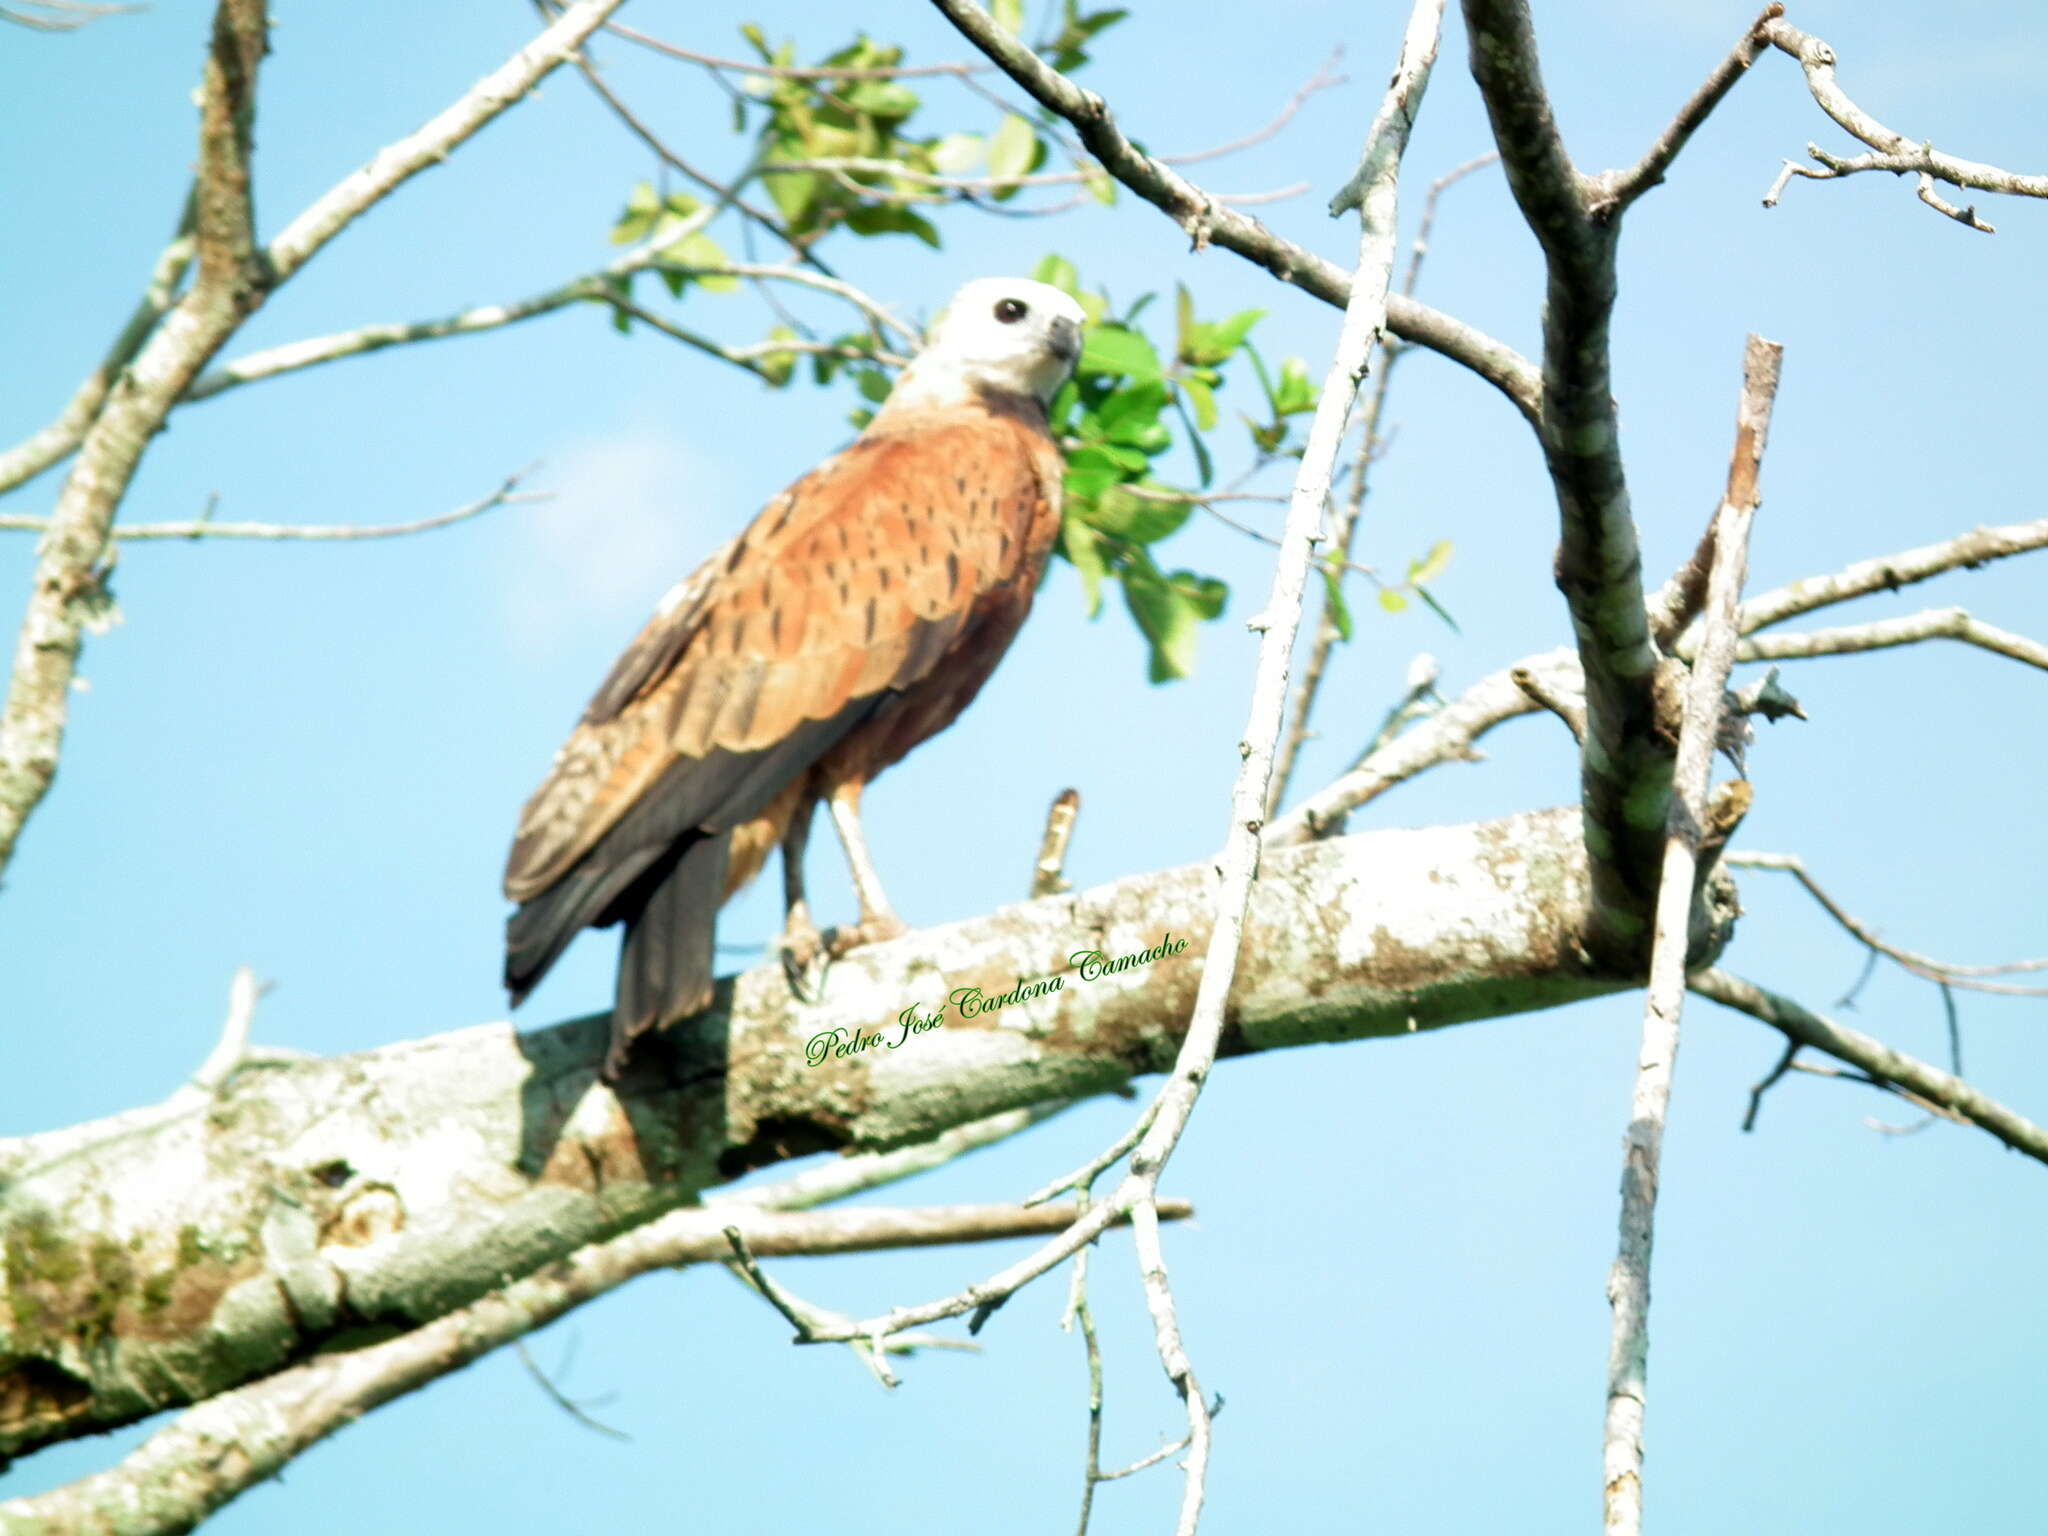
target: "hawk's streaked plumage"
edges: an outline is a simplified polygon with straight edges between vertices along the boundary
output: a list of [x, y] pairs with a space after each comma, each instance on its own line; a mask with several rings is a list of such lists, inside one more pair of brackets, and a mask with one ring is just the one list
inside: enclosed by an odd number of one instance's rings
[[966, 285], [934, 326], [927, 344], [859, 439], [786, 490], [738, 536], [671, 592], [607, 677], [520, 818], [505, 877], [505, 895], [521, 904], [508, 923], [506, 984], [519, 1002], [583, 927], [625, 923], [607, 1074], [617, 1075], [633, 1038], [700, 1010], [710, 1000], [715, 911], [782, 843], [790, 911], [786, 955], [801, 966], [818, 943], [802, 899], [801, 856], [816, 803], [828, 801], [846, 846], [862, 908], [861, 938], [899, 933], [859, 834], [858, 799], [866, 781], [952, 722], [985, 682], [1023, 621], [1059, 526], [1060, 457], [1047, 432], [1045, 406], [1078, 356], [1082, 311], [1060, 290], [1024, 280], [985, 279]]

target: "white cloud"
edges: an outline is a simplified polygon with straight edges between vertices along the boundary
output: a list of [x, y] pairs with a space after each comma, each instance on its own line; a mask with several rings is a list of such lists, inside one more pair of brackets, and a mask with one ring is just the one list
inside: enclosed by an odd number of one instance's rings
[[514, 645], [529, 655], [589, 634], [593, 626], [613, 635], [645, 618], [662, 593], [708, 554], [733, 520], [721, 468], [667, 429], [644, 423], [599, 437], [576, 440], [548, 456], [531, 483], [554, 492], [552, 500], [522, 511], [499, 584]]

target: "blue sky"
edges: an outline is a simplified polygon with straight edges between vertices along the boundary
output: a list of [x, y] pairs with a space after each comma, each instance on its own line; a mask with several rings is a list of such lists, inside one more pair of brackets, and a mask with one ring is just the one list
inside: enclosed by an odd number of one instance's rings
[[[256, 1026], [261, 1041], [332, 1054], [500, 1017], [498, 873], [516, 809], [607, 664], [662, 590], [847, 433], [842, 397], [777, 392], [584, 307], [495, 334], [359, 358], [191, 407], [152, 448], [123, 516], [308, 522], [398, 522], [469, 502], [524, 465], [558, 498], [421, 538], [361, 546], [131, 546], [115, 583], [127, 622], [89, 647], [59, 783], [29, 828], [0, 898], [0, 1135], [51, 1127], [163, 1097], [207, 1052], [237, 963], [276, 982]], [[1577, 1532], [1596, 1518], [1607, 1267], [1639, 999], [1625, 998], [1400, 1041], [1231, 1062], [1215, 1076], [1166, 1184], [1200, 1208], [1168, 1246], [1197, 1369], [1226, 1398], [1211, 1489], [1213, 1529]], [[1649, 1504], [1660, 1531], [2037, 1531], [2044, 1492], [2044, 1170], [1959, 1127], [1893, 1139], [1862, 1124], [1912, 1111], [1848, 1085], [1792, 1080], [1741, 1135], [1745, 1092], [1776, 1056], [1776, 1036], [1701, 1003], [1690, 1010], [1668, 1148], [1652, 1321]], [[1649, 571], [1688, 551], [1722, 483], [1745, 331], [1788, 348], [1752, 565], [1752, 588], [2042, 511], [2037, 454], [2048, 207], [1979, 200], [1995, 238], [1938, 219], [1889, 178], [1793, 185], [1773, 212], [1757, 205], [1783, 157], [1839, 141], [1784, 57], [1767, 56], [1627, 225], [1615, 379]], [[635, 1439], [620, 1446], [573, 1425], [505, 1354], [369, 1417], [218, 1517], [217, 1529], [572, 1531], [676, 1516], [738, 1532], [1064, 1529], [1078, 1489], [1086, 1377], [1052, 1282], [1006, 1308], [976, 1355], [917, 1360], [887, 1396], [841, 1354], [785, 1348], [786, 1325], [715, 1271], [648, 1278], [536, 1338], [536, 1357]], [[1080, 885], [1206, 857], [1221, 838], [1269, 551], [1200, 518], [1169, 549], [1234, 588], [1191, 682], [1149, 686], [1138, 636], [1115, 607], [1091, 625], [1065, 567], [979, 704], [870, 794], [868, 827], [894, 898], [914, 924], [958, 918], [1021, 896], [1046, 800], [1071, 783], [1084, 797], [1069, 873]], [[2045, 951], [2041, 676], [1982, 652], [1942, 645], [1787, 668], [1813, 722], [1766, 731], [1742, 845], [1801, 853], [1843, 901], [1912, 948], [1980, 962]], [[47, 421], [106, 344], [171, 227], [188, 166], [205, 9], [172, 0], [69, 37], [6, 35], [0, 433], [10, 443]], [[1439, 589], [1463, 630], [1362, 606], [1297, 785], [1310, 789], [1348, 761], [1426, 648], [1452, 689], [1569, 633], [1549, 572], [1555, 514], [1527, 429], [1487, 387], [1426, 354], [1404, 363], [1360, 558], [1392, 566], [1447, 537], [1457, 554]], [[247, 327], [236, 350], [524, 295], [602, 263], [609, 224], [650, 159], [567, 74], [339, 239]], [[1348, 265], [1356, 233], [1320, 211], [1351, 166], [1406, 9], [1274, 0], [1250, 26], [1235, 6], [1146, 6], [1104, 39], [1087, 79], [1154, 150], [1200, 149], [1256, 128], [1340, 42], [1353, 83], [1314, 98], [1285, 135], [1201, 172], [1218, 191], [1311, 183], [1270, 222]], [[282, 4], [259, 115], [258, 211], [265, 231], [503, 58], [532, 28], [527, 9]], [[2024, 171], [2048, 166], [2039, 91], [2048, 33], [2023, 4], [1814, 4], [1791, 19], [1836, 45], [1847, 89], [1899, 131]], [[1185, 281], [1206, 310], [1268, 309], [1255, 339], [1323, 371], [1336, 314], [1221, 251], [1195, 255], [1168, 221], [1127, 199], [1050, 222], [949, 218], [942, 252], [900, 239], [837, 251], [848, 276], [915, 316], [973, 275], [1026, 271], [1055, 248], [1120, 297]], [[1547, 77], [1581, 165], [1631, 161], [1754, 13], [1730, 3], [1541, 6]], [[1541, 273], [1501, 183], [1477, 176], [1446, 202], [1422, 296], [1534, 353]], [[1504, 727], [1483, 766], [1446, 768], [1374, 806], [1366, 825], [1424, 825], [1570, 801], [1577, 775], [1564, 733], [1543, 717]], [[1749, 875], [1731, 969], [1827, 1008], [1856, 976], [1861, 955], [1781, 878]], [[1130, 1460], [1176, 1430], [1123, 1238], [1095, 1269], [1110, 1376], [1106, 1460]], [[1016, 1198], [1111, 1137], [1130, 1111], [1109, 1103], [881, 1197], [900, 1203]], [[599, 57], [673, 143], [727, 171], [746, 156], [703, 76], [611, 43]], [[952, 1289], [1002, 1258], [966, 1250], [790, 1264], [805, 1293], [852, 1313]], [[1965, 1000], [1968, 1075], [2022, 1112], [2048, 1106], [2040, 1002]], [[685, 45], [732, 53], [747, 19], [816, 58], [850, 34], [813, 6], [642, 3], [625, 19]], [[1408, 160], [1414, 187], [1487, 146], [1455, 23]], [[2039, 634], [2039, 572], [2022, 561], [1863, 605], [1832, 623], [1961, 602], [1990, 622]], [[1932, 990], [1880, 973], [1848, 1021], [1930, 1059], [1946, 1049]], [[538, 1025], [603, 1003], [614, 958], [609, 935], [583, 939], [520, 1017]], [[1179, 1490], [1167, 1468], [1103, 1490], [1097, 1531], [1159, 1530]], [[927, 7], [867, 5], [860, 23], [926, 61], [964, 56]], [[134, 1442], [132, 1432], [38, 1456], [0, 1479], [6, 1497], [82, 1475]], [[739, 342], [762, 334], [752, 299], [694, 296], [684, 318]], [[765, 939], [777, 920], [772, 878], [727, 911], [722, 939]], [[933, 90], [933, 129], [989, 126], [974, 99]], [[0, 593], [25, 592], [32, 541], [0, 534]], [[852, 906], [822, 835], [812, 873], [829, 916]], [[52, 475], [9, 496], [6, 512], [47, 512]]]

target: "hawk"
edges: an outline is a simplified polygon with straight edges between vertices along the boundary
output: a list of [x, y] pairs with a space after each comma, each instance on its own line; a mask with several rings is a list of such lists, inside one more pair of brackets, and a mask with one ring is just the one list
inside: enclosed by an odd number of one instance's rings
[[606, 1075], [616, 1079], [635, 1039], [703, 1009], [711, 998], [716, 910], [781, 846], [788, 911], [782, 952], [793, 979], [825, 951], [804, 899], [802, 860], [816, 805], [827, 804], [848, 858], [862, 914], [857, 930], [835, 934], [833, 950], [905, 932], [884, 894], [858, 822], [867, 781], [953, 721], [985, 683], [1024, 620], [1060, 525], [1061, 460], [1045, 412], [1079, 355], [1084, 312], [1065, 292], [1034, 281], [994, 278], [967, 283], [935, 322], [925, 344], [858, 439], [791, 486], [669, 594], [613, 667], [521, 814], [505, 871], [504, 894], [519, 905], [508, 921], [505, 982], [516, 1006], [584, 927], [624, 924]]

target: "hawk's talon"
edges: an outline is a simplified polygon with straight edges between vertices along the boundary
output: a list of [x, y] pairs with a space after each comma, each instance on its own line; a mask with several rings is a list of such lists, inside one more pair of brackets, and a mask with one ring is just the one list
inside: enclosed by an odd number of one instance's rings
[[826, 943], [830, 958], [838, 959], [855, 949], [870, 944], [883, 943], [905, 936], [911, 930], [894, 912], [884, 911], [866, 917], [860, 924], [849, 926], [836, 926], [827, 934]]
[[825, 973], [833, 956], [824, 937], [800, 903], [790, 909], [778, 949], [783, 971], [791, 992], [801, 1003], [814, 1004], [822, 999]]

